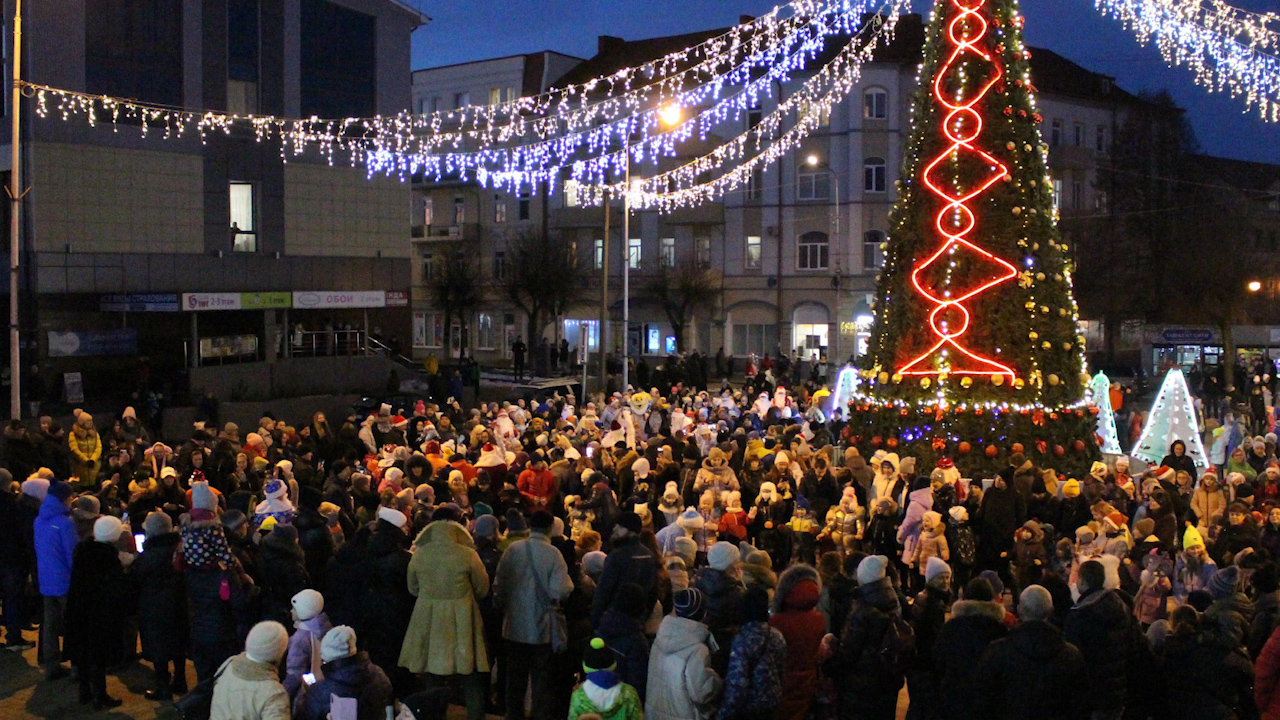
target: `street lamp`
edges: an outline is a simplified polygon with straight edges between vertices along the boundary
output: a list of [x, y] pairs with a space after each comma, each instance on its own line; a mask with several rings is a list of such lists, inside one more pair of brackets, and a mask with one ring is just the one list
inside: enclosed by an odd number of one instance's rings
[[[623, 241], [625, 250], [623, 269], [623, 313], [624, 339], [622, 349], [622, 379], [621, 390], [625, 393], [629, 385], [629, 346], [630, 336], [629, 313], [629, 278], [632, 259], [629, 228], [631, 199], [633, 194], [639, 193], [642, 186], [642, 179], [638, 179], [633, 183], [630, 177], [630, 153], [628, 147], [624, 152], [624, 183], [626, 190], [624, 194]], [[680, 105], [672, 103], [658, 109], [657, 114], [660, 126], [669, 128], [679, 124], [682, 118], [682, 109]]]
[[1261, 282], [1257, 280], [1252, 280], [1247, 283], [1247, 288], [1249, 292], [1254, 293], [1260, 291], [1261, 287]]

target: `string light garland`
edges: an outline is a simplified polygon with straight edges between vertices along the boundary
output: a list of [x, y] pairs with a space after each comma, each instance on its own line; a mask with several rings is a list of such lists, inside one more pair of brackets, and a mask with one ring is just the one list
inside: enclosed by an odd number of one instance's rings
[[1269, 122], [1280, 122], [1280, 49], [1280, 21], [1275, 14], [1253, 14], [1222, 3], [1197, 0], [1096, 0], [1096, 6], [1103, 14], [1117, 19], [1143, 43], [1154, 42], [1166, 62], [1191, 68], [1197, 82], [1211, 91], [1222, 91], [1243, 99], [1247, 108], [1256, 107], [1260, 117]]

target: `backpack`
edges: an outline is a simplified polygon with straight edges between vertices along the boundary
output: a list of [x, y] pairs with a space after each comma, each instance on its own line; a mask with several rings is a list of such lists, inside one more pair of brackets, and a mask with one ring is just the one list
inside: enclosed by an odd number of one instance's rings
[[976, 546], [973, 531], [968, 525], [955, 525], [954, 530], [955, 539], [952, 555], [957, 564], [964, 566], [972, 566], [976, 560]]
[[913, 629], [900, 613], [895, 612], [889, 615], [889, 623], [882, 638], [879, 653], [880, 657], [886, 668], [896, 675], [904, 674], [915, 658], [917, 649], [917, 640]]

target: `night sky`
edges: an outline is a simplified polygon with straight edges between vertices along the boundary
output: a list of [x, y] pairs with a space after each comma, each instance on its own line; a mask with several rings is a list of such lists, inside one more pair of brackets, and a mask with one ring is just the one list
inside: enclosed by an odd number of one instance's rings
[[[596, 36], [604, 34], [636, 39], [690, 32], [736, 24], [739, 14], [762, 14], [778, 3], [765, 0], [468, 0], [408, 0], [434, 20], [414, 35], [413, 69], [550, 49], [585, 58], [596, 54]], [[1166, 67], [1155, 47], [1142, 47], [1117, 21], [1100, 16], [1091, 0], [1022, 0], [1029, 45], [1049, 48], [1090, 69], [1116, 77], [1120, 86], [1130, 91], [1168, 89], [1188, 114], [1204, 152], [1234, 158], [1280, 163], [1280, 124], [1262, 122], [1255, 114], [1242, 114], [1243, 103], [1222, 94], [1211, 94], [1194, 82], [1190, 70]], [[1233, 4], [1257, 11], [1275, 7], [1276, 0], [1232, 0]], [[915, 10], [927, 12], [929, 3], [915, 0]]]

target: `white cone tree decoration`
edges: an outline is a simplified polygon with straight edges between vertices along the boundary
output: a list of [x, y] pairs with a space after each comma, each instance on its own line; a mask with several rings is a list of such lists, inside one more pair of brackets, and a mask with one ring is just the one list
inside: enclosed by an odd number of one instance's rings
[[1209, 464], [1200, 436], [1192, 399], [1183, 373], [1178, 369], [1171, 369], [1166, 376], [1151, 408], [1140, 438], [1130, 454], [1151, 463], [1158, 463], [1169, 451], [1174, 440], [1182, 440], [1186, 447], [1186, 452], [1200, 472], [1206, 470]]
[[1101, 440], [1099, 444], [1102, 453], [1110, 455], [1119, 455], [1123, 452], [1119, 444], [1114, 412], [1110, 400], [1110, 380], [1103, 372], [1099, 372], [1091, 379], [1090, 388], [1093, 403], [1098, 409], [1098, 421], [1096, 433]]

